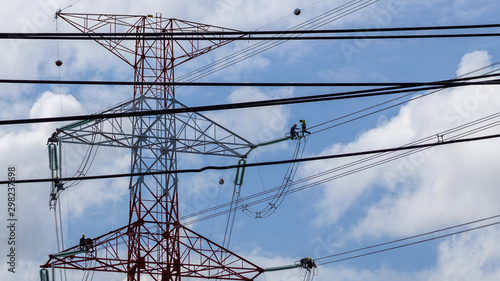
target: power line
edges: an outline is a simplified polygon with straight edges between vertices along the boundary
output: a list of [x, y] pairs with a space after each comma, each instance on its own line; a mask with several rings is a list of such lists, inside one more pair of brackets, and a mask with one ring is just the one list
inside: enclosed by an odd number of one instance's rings
[[[312, 157], [297, 159], [282, 160], [252, 163], [221, 166], [207, 166], [200, 168], [186, 169], [182, 169], [166, 171], [131, 173], [113, 174], [92, 176], [59, 178], [60, 181], [89, 180], [141, 176], [167, 174], [176, 173], [197, 173], [209, 170], [223, 170], [247, 167], [267, 166], [302, 162], [306, 162], [350, 157], [374, 154], [406, 150], [410, 150], [422, 148], [440, 146], [459, 143], [464, 143], [499, 138], [500, 134], [494, 134], [477, 137], [458, 139], [433, 143], [424, 144], [390, 148], [357, 152]], [[16, 180], [16, 183], [28, 183], [53, 182], [53, 178], [45, 178], [43, 179], [36, 179]], [[9, 184], [9, 181], [0, 181], [0, 184]]]
[[[242, 61], [285, 43], [286, 39], [279, 41], [263, 41], [257, 42], [247, 47], [190, 72], [177, 78], [178, 81], [195, 81], [231, 66]], [[352, 0], [338, 7], [327, 11], [320, 15], [299, 24], [287, 30], [314, 30], [334, 21], [340, 19], [357, 11], [378, 2], [379, 0], [362, 1]]]
[[334, 260], [320, 263], [317, 265], [323, 265], [335, 263], [339, 262], [353, 259], [384, 252], [401, 248], [419, 244], [426, 242], [429, 242], [434, 240], [441, 239], [452, 236], [485, 228], [494, 226], [500, 224], [500, 221], [476, 227], [450, 233], [430, 238], [417, 241], [396, 246], [387, 248], [366, 253], [356, 255], [349, 257]]
[[[475, 227], [441, 235], [408, 243], [395, 246], [365, 253], [359, 254], [353, 256], [317, 263], [317, 265], [323, 265], [330, 264], [353, 259], [389, 251], [436, 240], [465, 233], [482, 229], [500, 224], [500, 221], [482, 225]], [[430, 235], [449, 230], [462, 227], [469, 225], [494, 219], [500, 217], [500, 215], [497, 215], [489, 217], [457, 225], [436, 230], [412, 236], [370, 246], [360, 248], [318, 258], [314, 258], [315, 261], [325, 259], [331, 258], [362, 251], [383, 246]]]
[[[293, 185], [298, 185], [318, 178], [318, 180], [290, 189], [287, 194], [294, 193], [300, 191], [346, 176], [380, 165], [432, 148], [433, 147], [427, 147], [407, 151], [393, 156], [370, 163], [364, 165], [326, 178], [320, 179], [319, 178], [324, 177], [332, 173], [341, 171], [347, 168], [354, 167], [385, 156], [389, 156], [394, 151], [377, 154], [374, 154], [334, 168], [294, 181]], [[500, 117], [500, 112], [475, 120], [451, 129], [440, 132], [438, 135], [442, 136], [447, 135], [449, 139], [458, 139], [487, 129], [498, 125], [500, 121], [495, 121], [477, 128], [460, 133], [461, 130], [473, 127], [490, 120]], [[202, 217], [200, 216], [206, 213], [215, 212], [216, 210], [229, 207], [230, 203], [226, 203], [181, 217], [183, 223], [192, 224], [207, 219], [222, 215], [232, 210], [224, 210]], [[270, 199], [266, 194], [278, 191], [280, 186], [271, 189], [243, 197], [241, 202], [245, 202], [233, 210], [265, 202]], [[407, 144], [405, 146], [421, 144], [437, 138], [435, 134]], [[190, 218], [196, 218], [187, 222], [186, 220]], [[261, 197], [266, 196], [266, 198]]]
[[[383, 105], [409, 96], [417, 92], [409, 92], [409, 93], [375, 105], [369, 107], [328, 121], [309, 127], [310, 129], [325, 125], [332, 122], [343, 119], [348, 117]], [[326, 127], [314, 132], [317, 133], [339, 126], [376, 113], [398, 106], [409, 102], [405, 100], [380, 109], [376, 110], [348, 120]], [[487, 69], [493, 66], [500, 64], [500, 62], [496, 62], [491, 64], [477, 69], [461, 75], [457, 78], [463, 78], [482, 70]], [[418, 96], [412, 98], [412, 100], [420, 99], [438, 92], [444, 90], [444, 89], [437, 89]], [[493, 69], [483, 74], [484, 75], [489, 75], [498, 71], [498, 67], [497, 69]]]
[[491, 216], [486, 218], [476, 220], [460, 224], [444, 228], [428, 232], [403, 238], [397, 239], [392, 241], [381, 243], [374, 245], [364, 247], [353, 250], [343, 252], [321, 257], [314, 258], [316, 261], [319, 260], [331, 258], [340, 256], [356, 252], [363, 251], [370, 249], [388, 245], [404, 241], [421, 237], [453, 229], [458, 228], [477, 223], [482, 222], [500, 217], [500, 215]]
[[[256, 36], [252, 37], [221, 37], [216, 39], [220, 40], [239, 41], [239, 40], [250, 41], [260, 41], [303, 40], [345, 40], [368, 39], [384, 40], [393, 39], [414, 39], [437, 38], [455, 38], [478, 37], [496, 37], [500, 36], [500, 33], [493, 32], [491, 33], [472, 33], [450, 34], [424, 34], [402, 35], [363, 35], [341, 36], [293, 36], [271, 37], [260, 37]], [[211, 41], [215, 40], [214, 38], [204, 37], [171, 37], [167, 36], [150, 38], [140, 37], [123, 37], [111, 36], [91, 37], [69, 36], [65, 37], [61, 36], [34, 36], [24, 35], [26, 39], [49, 40], [131, 40], [168, 40], [181, 41], [185, 40], [196, 41]], [[5, 39], [18, 39], [22, 38], [21, 36], [17, 37], [11, 34], [11, 38], [2, 38]]]
[[293, 35], [316, 34], [358, 33], [371, 33], [394, 32], [445, 30], [472, 29], [476, 29], [499, 28], [500, 24], [479, 24], [475, 25], [430, 26], [414, 27], [375, 28], [357, 29], [339, 29], [317, 30], [286, 30], [264, 31], [236, 31], [192, 32], [170, 32], [152, 33], [148, 32], [140, 33], [41, 33], [0, 33], [0, 39], [34, 39], [57, 40], [112, 40], [116, 39], [123, 40], [214, 40], [214, 37], [203, 37], [208, 35], [213, 36], [231, 36], [229, 37], [219, 37], [216, 39], [229, 40], [307, 40], [330, 39], [388, 39], [411, 38], [454, 37], [496, 36], [500, 35], [499, 33], [488, 33], [434, 34], [419, 34], [377, 35], [373, 36], [369, 35], [335, 36], [309, 36], [303, 37], [291, 36], [267, 37], [251, 36], [254, 35]]
[[[470, 80], [500, 76], [500, 74], [493, 74], [488, 76], [482, 76], [460, 79], [453, 79], [440, 81], [426, 82], [170, 82], [148, 81], [141, 82], [127, 81], [108, 81], [58, 80], [23, 79], [0, 79], [0, 84], [39, 84], [43, 85], [47, 84], [62, 85], [104, 85], [127, 86], [148, 86], [152, 85], [159, 86], [183, 86], [208, 87], [206, 86], [215, 87], [390, 87], [407, 87], [430, 86], [435, 85], [444, 86], [465, 80]], [[486, 81], [468, 82], [465, 85], [498, 84], [500, 80], [488, 80]]]
[[123, 118], [135, 116], [141, 116], [195, 112], [223, 110], [282, 105], [300, 103], [315, 102], [368, 97], [405, 93], [413, 91], [421, 91], [475, 85], [495, 85], [500, 84], [500, 80], [495, 79], [479, 81], [466, 81], [483, 78], [498, 76], [499, 74], [487, 75], [433, 82], [427, 86], [424, 82], [420, 88], [418, 83], [413, 85], [388, 87], [375, 89], [369, 89], [327, 94], [316, 95], [301, 97], [286, 98], [269, 100], [237, 103], [202, 106], [155, 110], [133, 112], [113, 113], [105, 113], [85, 115], [57, 117], [31, 118], [27, 119], [7, 120], [0, 120], [0, 125], [30, 124], [35, 123], [57, 122], [85, 120], [93, 120], [111, 118]]

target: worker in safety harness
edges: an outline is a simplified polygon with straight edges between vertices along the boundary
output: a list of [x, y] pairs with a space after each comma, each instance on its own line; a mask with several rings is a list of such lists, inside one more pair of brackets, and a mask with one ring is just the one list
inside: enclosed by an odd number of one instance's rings
[[306, 130], [306, 123], [304, 119], [299, 120], [300, 124], [301, 122], [302, 136], [305, 136], [306, 132], [308, 134], [310, 134], [310, 132]]
[[47, 146], [50, 143], [57, 143], [58, 141], [58, 134], [57, 132], [53, 132], [51, 136], [52, 137], [49, 137], [47, 141]]
[[88, 238], [85, 238], [85, 235], [82, 235], [81, 239], [80, 237], [80, 244], [79, 242], [80, 250], [82, 250], [88, 252], [92, 252], [93, 248], [93, 243], [92, 239]]
[[291, 127], [290, 132], [290, 137], [292, 140], [297, 139], [297, 134], [296, 132], [297, 124], [295, 124]]
[[313, 259], [308, 257], [307, 257], [300, 260], [300, 266], [303, 268], [309, 270], [307, 271], [311, 271], [311, 269], [316, 268], [316, 265]]
[[80, 239], [80, 244], [79, 242], [80, 250], [85, 250], [86, 248], [86, 241], [84, 233]]
[[88, 252], [92, 252], [93, 250], [93, 243], [92, 239], [88, 238], [86, 238], [86, 251]]

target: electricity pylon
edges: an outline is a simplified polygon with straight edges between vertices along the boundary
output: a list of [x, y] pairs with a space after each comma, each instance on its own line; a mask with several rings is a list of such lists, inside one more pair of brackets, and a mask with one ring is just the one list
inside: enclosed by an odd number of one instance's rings
[[[236, 280], [252, 280], [265, 270], [182, 225], [179, 220], [177, 161], [177, 153], [189, 153], [238, 157], [244, 156], [253, 144], [198, 112], [189, 113], [90, 120], [83, 120], [58, 129], [60, 143], [71, 143], [129, 148], [131, 152], [131, 173], [154, 173], [154, 175], [131, 177], [129, 185], [130, 193], [129, 220], [127, 225], [93, 239], [93, 252], [81, 250], [76, 246], [52, 255], [42, 268], [61, 268], [126, 273], [129, 280], [140, 280], [142, 275], [157, 280], [179, 280], [184, 277]], [[174, 86], [167, 82], [174, 82], [174, 69], [179, 65], [230, 42], [224, 39], [220, 32], [235, 30], [175, 19], [164, 19], [161, 15], [151, 16], [108, 15], [96, 14], [71, 14], [58, 12], [55, 16], [67, 22], [85, 34], [96, 36], [94, 40], [134, 68], [134, 85], [133, 98], [99, 113], [125, 113], [186, 107], [176, 99]], [[202, 33], [207, 40], [198, 41], [191, 33]], [[134, 41], [125, 39], [128, 34], [138, 34]], [[174, 35], [183, 38], [175, 41]]]

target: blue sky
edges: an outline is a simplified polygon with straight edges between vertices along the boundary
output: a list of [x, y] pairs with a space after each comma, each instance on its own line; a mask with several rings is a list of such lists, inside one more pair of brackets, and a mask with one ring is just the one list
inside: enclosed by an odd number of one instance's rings
[[[307, 256], [318, 258], [439, 229], [500, 214], [498, 206], [497, 140], [434, 148], [345, 176], [338, 175], [363, 166], [356, 165], [307, 182], [325, 179], [323, 183], [287, 196], [281, 206], [268, 218], [256, 219], [237, 212], [230, 249], [263, 267], [286, 265]], [[206, 77], [201, 81], [224, 82], [405, 82], [449, 79], [500, 61], [497, 38], [465, 38], [460, 39], [413, 39], [369, 41], [290, 41]], [[1, 32], [56, 32], [75, 32], [69, 25], [52, 17], [56, 9], [68, 7], [65, 11], [78, 13], [155, 14], [243, 30], [285, 30], [314, 18], [349, 1], [248, 1], [234, 0], [208, 1], [105, 1], [69, 1], [46, 0], [36, 1], [4, 1], [0, 19]], [[310, 135], [303, 157], [360, 151], [400, 146], [497, 113], [500, 105], [496, 86], [476, 86], [441, 91], [375, 114]], [[315, 280], [496, 280], [500, 279], [499, 227], [493, 227], [391, 251], [320, 266]], [[95, 42], [39, 41], [0, 41], [0, 78], [83, 80], [132, 80], [132, 69]], [[380, 1], [326, 25], [324, 29], [455, 25], [495, 23], [500, 7], [494, 0], [430, 1]], [[133, 96], [129, 87], [4, 85], [0, 89], [0, 119], [28, 118], [93, 113]], [[380, 97], [221, 112], [207, 112], [208, 116], [255, 143], [281, 137], [301, 118], [311, 127], [386, 101], [391, 97]], [[37, 280], [39, 267], [56, 249], [54, 215], [48, 208], [49, 185], [45, 184], [27, 184], [18, 187], [18, 273], [7, 272], [4, 254], [7, 234], [4, 226], [0, 228], [0, 279], [5, 280]], [[127, 223], [128, 180], [117, 179], [82, 183], [64, 192], [60, 199], [65, 229], [65, 245], [75, 245], [82, 233], [93, 238]], [[19, 179], [50, 176], [45, 141], [60, 124], [0, 126], [0, 169], [4, 175], [11, 164], [17, 167]], [[181, 87], [175, 94], [186, 105], [216, 104], [327, 93], [344, 90], [339, 88], [243, 88], [229, 87], [209, 88]], [[183, 215], [228, 202], [231, 198], [234, 170], [218, 172], [213, 171], [181, 176], [180, 191]], [[287, 166], [248, 168], [242, 193], [248, 195], [270, 189], [281, 183]], [[117, 149], [100, 149], [89, 174], [128, 173], [130, 160], [128, 151]], [[252, 41], [237, 41], [175, 69], [178, 76], [252, 45]], [[257, 162], [291, 158], [295, 143], [289, 141], [256, 149], [246, 161]], [[301, 164], [295, 180], [300, 180], [360, 159], [347, 158]], [[190, 225], [198, 232], [222, 244], [227, 217], [221, 216]], [[179, 167], [237, 164], [237, 158], [225, 159], [194, 155], [181, 155]], [[71, 175], [81, 160], [82, 148], [66, 146], [64, 170]], [[261, 275], [257, 280], [303, 280], [298, 269]], [[125, 276], [96, 274], [93, 280], [124, 280]], [[499, 129], [493, 126], [470, 136], [499, 133]], [[6, 210], [6, 192], [0, 192], [0, 213]], [[68, 272], [68, 280], [81, 280], [79, 272]], [[337, 124], [331, 122], [311, 130], [316, 131]], [[58, 58], [65, 63], [59, 69], [54, 63]], [[292, 15], [295, 8], [303, 9], [299, 16]], [[471, 128], [496, 122], [494, 118]], [[364, 160], [363, 164], [375, 164], [375, 160]], [[226, 181], [224, 185], [217, 184], [220, 177]]]

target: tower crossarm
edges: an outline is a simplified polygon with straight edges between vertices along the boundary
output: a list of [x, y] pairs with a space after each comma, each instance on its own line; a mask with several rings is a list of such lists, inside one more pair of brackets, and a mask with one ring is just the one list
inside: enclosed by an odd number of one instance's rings
[[[120, 118], [105, 118], [93, 120], [83, 120], [58, 128], [61, 141], [66, 143], [132, 148], [140, 141], [142, 146], [157, 147], [161, 149], [171, 149], [179, 153], [190, 153], [210, 155], [240, 157], [244, 156], [255, 145], [243, 137], [210, 118], [197, 112], [172, 114], [178, 129], [176, 139], [169, 139], [159, 136], [153, 138], [146, 133], [165, 126], [162, 122], [161, 115], [150, 116], [151, 121], [146, 126], [142, 136], [135, 135], [131, 129], [131, 121], [128, 117]], [[121, 108], [115, 108], [100, 113], [100, 114], [133, 111], [133, 108], [129, 108], [133, 102], [123, 104]], [[179, 107], [188, 108], [183, 104], [173, 99], [171, 100]], [[173, 141], [177, 142], [175, 146], [168, 145]]]
[[[74, 246], [58, 253], [51, 254], [45, 264], [41, 265], [41, 268], [53, 268], [114, 272], [133, 275], [138, 271], [146, 273], [155, 280], [169, 280], [172, 274], [183, 277], [198, 278], [211, 278], [225, 280], [253, 280], [264, 271], [264, 269], [215, 243], [195, 232], [179, 224], [168, 227], [168, 231], [163, 233], [152, 232], [153, 239], [149, 240], [143, 252], [145, 254], [134, 261], [130, 259], [126, 247], [133, 235], [134, 225], [140, 224], [146, 226], [148, 222], [137, 222], [132, 225], [125, 226], [93, 239], [91, 247], [81, 250], [80, 246]], [[168, 247], [174, 237], [179, 241], [179, 256], [174, 259], [180, 264], [172, 264], [163, 259], [159, 260], [154, 254], [154, 249]], [[158, 230], [152, 225], [148, 229]]]
[[[156, 77], [161, 77], [159, 74], [167, 69], [171, 69], [187, 61], [209, 52], [234, 40], [225, 39], [222, 32], [238, 31], [238, 30], [171, 18], [163, 18], [160, 14], [154, 15], [120, 15], [64, 13], [58, 12], [56, 16], [67, 22], [81, 32], [89, 34], [99, 34], [99, 36], [93, 36], [96, 42], [113, 53], [128, 64], [134, 67], [137, 67], [135, 56], [137, 50], [134, 40], [125, 40], [126, 37], [138, 33], [139, 38], [143, 34], [157, 34], [156, 39], [149, 35], [145, 41], [149, 41], [144, 48], [154, 50], [155, 40], [169, 40], [170, 33], [175, 33], [175, 37], [184, 37], [185, 40], [174, 41], [176, 54], [177, 54], [174, 61], [157, 69]], [[145, 55], [144, 60], [155, 59], [157, 54], [154, 51]], [[199, 36], [210, 40], [198, 40]], [[209, 41], [205, 45], [204, 41]]]
[[133, 137], [132, 133], [126, 133], [122, 131], [122, 124], [120, 120], [112, 119], [105, 120], [86, 120], [89, 122], [75, 128], [63, 128], [58, 129], [59, 134], [62, 143], [68, 143], [90, 145], [108, 146], [117, 147], [125, 147], [129, 148], [132, 147]]
[[[177, 152], [193, 153], [210, 155], [242, 157], [255, 145], [243, 137], [228, 129], [219, 123], [202, 114], [195, 112], [176, 114], [175, 118], [178, 124], [177, 139]], [[187, 106], [177, 101], [175, 101], [178, 106], [186, 108]]]
[[134, 100], [131, 100], [97, 113], [98, 114], [123, 113], [125, 117], [119, 118], [103, 118], [82, 120], [65, 125], [57, 129], [62, 143], [67, 143], [104, 146], [121, 147], [131, 148], [133, 145], [133, 135], [131, 131], [131, 122], [130, 118], [126, 117], [126, 113], [133, 111]]

